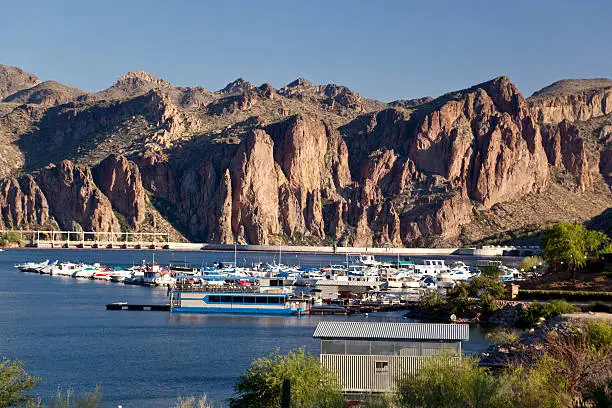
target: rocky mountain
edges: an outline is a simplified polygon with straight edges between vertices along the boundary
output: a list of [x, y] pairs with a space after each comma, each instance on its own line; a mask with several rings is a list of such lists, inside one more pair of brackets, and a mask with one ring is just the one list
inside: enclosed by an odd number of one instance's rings
[[12, 94], [5, 98], [3, 102], [22, 104], [34, 104], [48, 106], [54, 106], [63, 104], [72, 101], [78, 100], [82, 97], [85, 97], [86, 93], [78, 88], [74, 88], [63, 85], [55, 81], [46, 81], [29, 88], [23, 89]]
[[506, 76], [436, 98], [397, 101], [388, 104], [366, 98], [345, 87], [333, 84], [315, 85], [301, 78], [278, 90], [266, 83], [258, 87], [241, 78], [214, 93], [201, 87], [180, 88], [143, 72], [127, 73], [107, 90], [89, 94], [53, 83], [27, 83], [0, 102], [0, 177], [0, 227], [17, 228], [52, 227], [110, 232], [164, 230], [178, 239], [213, 242], [332, 244], [363, 246], [382, 245], [460, 245], [514, 239], [555, 221], [567, 219], [586, 220], [603, 212], [611, 206], [612, 158], [612, 106], [610, 80], [577, 80], [557, 82], [525, 100]]
[[1, 100], [10, 95], [21, 90], [33, 87], [41, 82], [39, 78], [32, 74], [25, 72], [19, 68], [0, 64], [0, 100]]

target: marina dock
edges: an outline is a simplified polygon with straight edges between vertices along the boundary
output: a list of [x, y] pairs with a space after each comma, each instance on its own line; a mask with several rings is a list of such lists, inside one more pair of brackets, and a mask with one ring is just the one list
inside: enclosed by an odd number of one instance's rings
[[170, 312], [170, 304], [156, 304], [152, 305], [148, 304], [130, 304], [126, 302], [115, 302], [106, 305], [106, 310], [118, 310], [141, 311], [165, 311]]

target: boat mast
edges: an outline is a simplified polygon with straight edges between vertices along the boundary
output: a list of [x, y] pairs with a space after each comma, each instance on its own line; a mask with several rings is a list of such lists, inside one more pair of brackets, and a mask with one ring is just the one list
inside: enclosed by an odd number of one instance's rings
[[236, 273], [237, 269], [237, 246], [235, 241], [234, 243], [234, 270]]

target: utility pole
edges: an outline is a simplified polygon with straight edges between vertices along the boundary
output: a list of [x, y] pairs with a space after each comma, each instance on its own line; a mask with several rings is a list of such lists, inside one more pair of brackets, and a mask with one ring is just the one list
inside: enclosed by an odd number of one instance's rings
[[290, 381], [287, 377], [283, 382], [282, 386], [281, 407], [282, 408], [290, 408], [291, 396], [291, 385]]

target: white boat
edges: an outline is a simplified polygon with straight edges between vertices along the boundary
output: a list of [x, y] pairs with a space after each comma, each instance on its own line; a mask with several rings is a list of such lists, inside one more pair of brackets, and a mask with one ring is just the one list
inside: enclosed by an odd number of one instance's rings
[[441, 273], [450, 271], [450, 268], [446, 265], [444, 260], [425, 260], [423, 264], [419, 264], [415, 265], [415, 273], [421, 275], [428, 275], [435, 276]]
[[73, 277], [83, 279], [93, 279], [95, 274], [100, 270], [94, 266], [84, 265], [83, 268], [73, 273]]
[[71, 262], [63, 262], [52, 268], [51, 273], [52, 275], [63, 276], [67, 276], [72, 277], [75, 273], [84, 268], [84, 266], [80, 264], [75, 264]]
[[124, 283], [126, 279], [128, 279], [132, 277], [133, 276], [133, 272], [129, 270], [112, 270], [109, 276], [110, 281], [120, 283]]
[[[172, 313], [178, 312], [185, 313], [216, 313], [257, 314], [292, 315], [306, 312], [308, 307], [308, 300], [300, 298], [295, 298], [293, 294], [287, 291], [282, 279], [262, 279], [261, 287], [245, 287], [235, 286], [211, 287], [203, 277], [178, 277], [176, 289], [172, 291], [170, 303]], [[195, 280], [203, 280], [197, 287], [192, 286]]]
[[161, 265], [153, 264], [144, 271], [143, 282], [145, 285], [156, 286], [172, 286], [175, 281], [170, 271], [162, 268]]
[[38, 272], [41, 274], [53, 275], [52, 274], [53, 269], [58, 263], [58, 261], [57, 260], [52, 263], [39, 268]]
[[373, 255], [367, 254], [347, 254], [347, 264], [357, 265], [361, 265], [369, 267], [377, 267], [381, 265], [381, 263], [375, 259]]
[[523, 273], [518, 270], [518, 269], [505, 266], [502, 266], [499, 268], [501, 273], [500, 278], [501, 281], [507, 282], [518, 281], [522, 281], [525, 279]]
[[453, 280], [458, 281], [466, 281], [472, 278], [473, 274], [470, 269], [468, 265], [461, 261], [458, 261], [453, 265], [448, 273]]
[[49, 264], [49, 260], [46, 260], [42, 262], [27, 262], [20, 264], [15, 265], [16, 268], [20, 269], [20, 271], [25, 272], [37, 272], [41, 269]]

